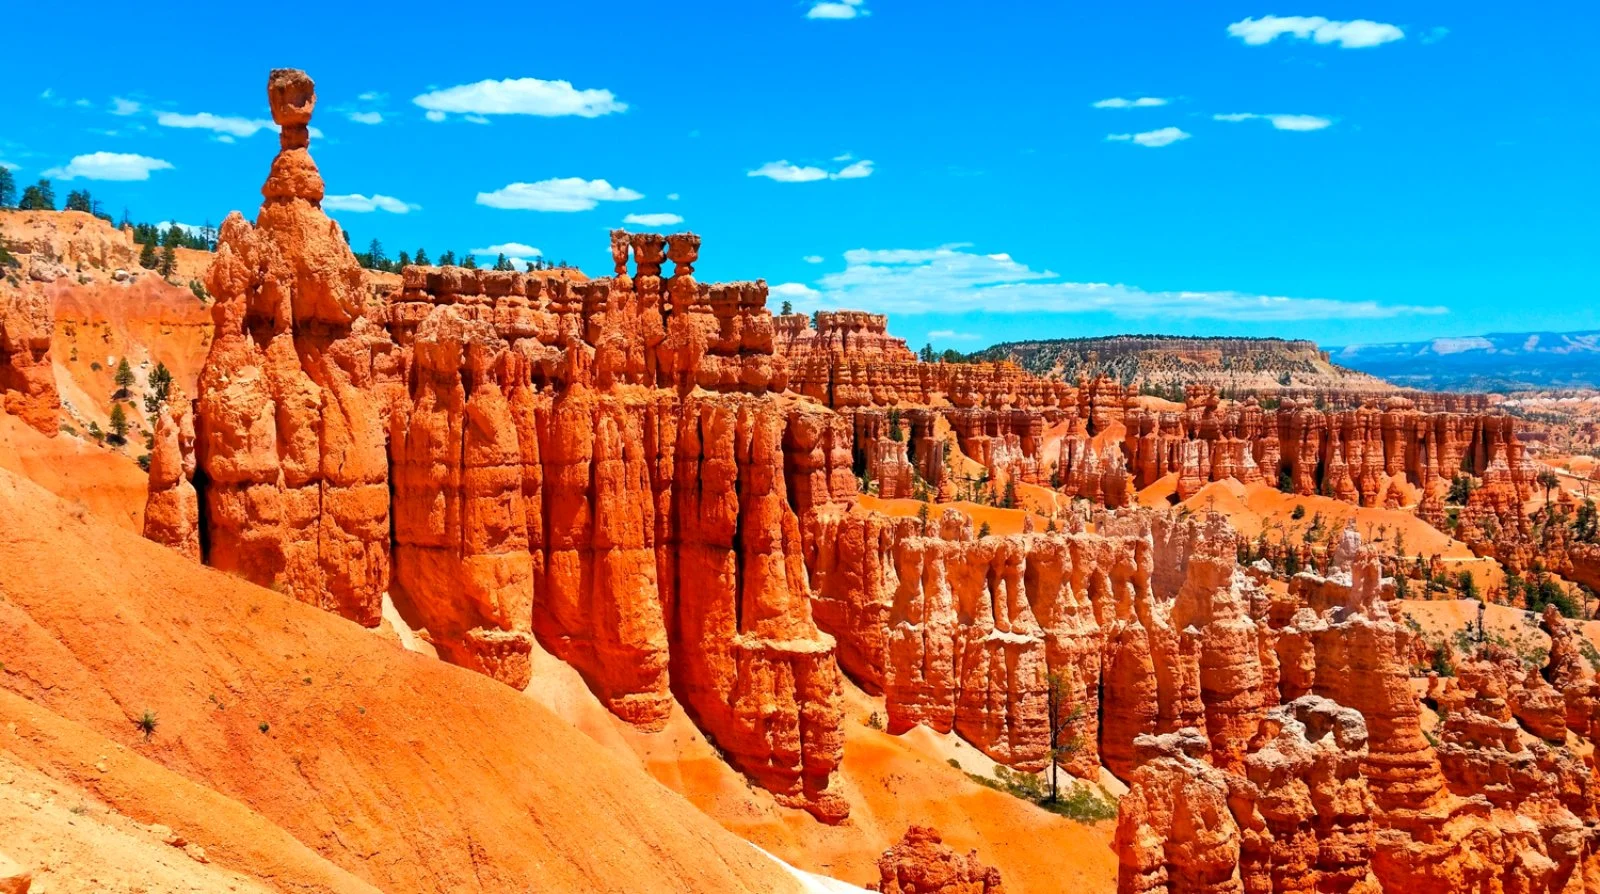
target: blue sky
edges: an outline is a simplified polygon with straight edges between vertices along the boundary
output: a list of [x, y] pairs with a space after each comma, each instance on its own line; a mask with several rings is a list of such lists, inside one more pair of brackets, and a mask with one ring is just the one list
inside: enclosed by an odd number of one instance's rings
[[1600, 131], [1600, 75], [1591, 46], [1600, 11], [1580, 3], [1314, 2], [1284, 8], [1255, 2], [997, 3], [891, 0], [648, 4], [618, 0], [605, 4], [374, 5], [344, 12], [331, 4], [215, 5], [178, 14], [131, 14], [125, 4], [77, 3], [64, 31], [58, 7], [26, 3], [6, 12], [11, 39], [0, 59], [0, 157], [24, 184], [51, 170], [59, 194], [86, 185], [114, 214], [198, 224], [239, 208], [252, 217], [276, 142], [264, 101], [271, 66], [305, 67], [319, 84], [313, 152], [329, 185], [330, 209], [360, 243], [377, 236], [389, 252], [524, 246], [597, 273], [610, 272], [605, 231], [630, 215], [682, 217], [654, 228], [702, 233], [701, 280], [764, 278], [799, 308], [849, 306], [889, 312], [896, 335], [964, 350], [1012, 338], [1140, 332], [1306, 336], [1330, 345], [1534, 329], [1600, 328], [1600, 174], [1593, 160]]

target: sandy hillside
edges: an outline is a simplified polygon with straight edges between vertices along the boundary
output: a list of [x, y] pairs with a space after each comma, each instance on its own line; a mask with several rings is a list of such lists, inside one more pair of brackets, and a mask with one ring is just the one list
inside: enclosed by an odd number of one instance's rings
[[74, 512], [81, 508], [107, 522], [136, 533], [142, 532], [148, 475], [131, 458], [88, 440], [63, 433], [48, 438], [16, 417], [0, 412], [0, 468], [28, 479], [63, 499]]
[[[33, 483], [0, 473], [0, 752], [140, 823], [161, 823], [204, 850], [212, 864], [288, 890], [493, 891], [556, 890], [613, 891], [795, 891], [800, 884], [788, 871], [713, 823], [685, 801], [526, 697], [482, 676], [413, 653], [371, 631], [199, 565], [69, 507]], [[134, 722], [148, 710], [159, 720], [148, 742]]]

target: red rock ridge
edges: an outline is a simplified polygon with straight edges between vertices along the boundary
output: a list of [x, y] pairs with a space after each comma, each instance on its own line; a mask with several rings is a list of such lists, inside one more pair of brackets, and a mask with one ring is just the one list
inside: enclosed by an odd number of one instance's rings
[[32, 284], [11, 287], [0, 280], [0, 410], [16, 416], [45, 435], [53, 437], [58, 433], [58, 416], [60, 401], [54, 378], [49, 351], [54, 328], [54, 321], [50, 303], [44, 292]]

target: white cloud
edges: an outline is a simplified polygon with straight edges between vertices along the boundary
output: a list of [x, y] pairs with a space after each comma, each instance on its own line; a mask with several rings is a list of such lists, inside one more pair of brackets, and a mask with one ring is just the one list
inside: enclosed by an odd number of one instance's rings
[[807, 182], [827, 179], [828, 172], [818, 167], [793, 165], [785, 159], [767, 163], [756, 169], [746, 172], [749, 177], [765, 177], [780, 182]]
[[[747, 172], [748, 177], [764, 177], [775, 181], [789, 183], [810, 182], [828, 179], [859, 179], [869, 177], [874, 173], [874, 161], [864, 159], [850, 163], [837, 171], [831, 172], [821, 167], [796, 165], [784, 160], [769, 162], [756, 169]], [[834, 161], [846, 161], [854, 157], [849, 153], [833, 158]]]
[[232, 144], [236, 142], [236, 140], [233, 136], [226, 134], [221, 134], [214, 137], [214, 140], [221, 143]]
[[136, 154], [103, 152], [75, 156], [66, 166], [50, 169], [43, 172], [45, 176], [68, 180], [79, 178], [112, 181], [147, 181], [152, 171], [173, 169], [173, 165], [164, 160]]
[[1443, 26], [1435, 26], [1427, 31], [1421, 38], [1422, 44], [1429, 45], [1437, 43], [1445, 39], [1450, 34], [1450, 28]]
[[424, 117], [431, 122], [441, 122], [447, 119], [447, 115], [443, 111], [431, 110], [426, 112]]
[[870, 15], [869, 11], [864, 8], [864, 0], [839, 0], [839, 2], [817, 2], [807, 11], [806, 18], [811, 19], [846, 20]]
[[1004, 253], [980, 254], [959, 243], [932, 249], [852, 250], [845, 253], [845, 270], [820, 276], [815, 287], [797, 282], [772, 287], [772, 294], [803, 300], [818, 306], [849, 307], [896, 314], [987, 312], [992, 313], [1103, 313], [1125, 318], [1214, 319], [1253, 322], [1316, 319], [1378, 319], [1404, 315], [1447, 313], [1444, 307], [1381, 304], [1377, 302], [1267, 296], [1227, 291], [1147, 291], [1131, 285], [1072, 282], [1049, 270], [1035, 270]]
[[439, 121], [449, 113], [482, 115], [503, 114], [520, 114], [550, 117], [574, 115], [589, 118], [625, 111], [628, 107], [606, 89], [575, 89], [569, 81], [549, 81], [527, 77], [515, 79], [486, 80], [424, 93], [413, 98], [414, 104], [428, 111], [429, 120]]
[[270, 120], [258, 119], [249, 119], [231, 116], [220, 116], [207, 112], [188, 114], [169, 112], [162, 112], [157, 115], [157, 123], [162, 126], [187, 129], [203, 129], [235, 137], [249, 137], [264, 129], [277, 130], [277, 125]]
[[809, 255], [802, 258], [806, 263], [813, 264], [821, 264], [824, 260], [823, 256], [817, 255]]
[[365, 213], [381, 210], [390, 213], [403, 214], [420, 209], [420, 205], [412, 204], [390, 196], [375, 194], [369, 197], [361, 194], [350, 194], [346, 195], [328, 195], [323, 199], [322, 206], [325, 210]]
[[1288, 33], [1298, 39], [1310, 39], [1319, 44], [1337, 43], [1343, 49], [1368, 48], [1403, 39], [1405, 35], [1402, 29], [1394, 25], [1366, 20], [1338, 21], [1319, 16], [1295, 16], [1283, 17], [1268, 15], [1259, 19], [1249, 18], [1230, 24], [1226, 31], [1232, 36], [1240, 38], [1248, 45], [1264, 45]]
[[838, 162], [848, 162], [854, 159], [853, 153], [849, 152], [845, 152], [840, 155], [834, 156], [832, 160]]
[[542, 256], [542, 250], [524, 243], [514, 242], [508, 242], [472, 249], [471, 254], [479, 256], [491, 256], [501, 254], [523, 256]]
[[874, 171], [874, 163], [870, 160], [861, 160], [850, 164], [830, 176], [833, 179], [858, 179], [871, 176]]
[[1214, 120], [1228, 122], [1241, 122], [1253, 120], [1265, 120], [1270, 122], [1274, 129], [1300, 132], [1320, 130], [1330, 126], [1334, 122], [1330, 119], [1318, 116], [1299, 114], [1274, 114], [1233, 113], [1213, 115]]
[[358, 95], [357, 99], [364, 102], [375, 102], [383, 100], [387, 95], [378, 91], [368, 91]]
[[949, 341], [961, 341], [970, 342], [983, 340], [984, 336], [978, 333], [970, 333], [953, 330], [934, 330], [927, 333], [928, 338], [932, 340]]
[[163, 232], [175, 226], [192, 236], [201, 236], [202, 228], [198, 226], [184, 223], [167, 220], [163, 220], [155, 224], [156, 229]]
[[644, 198], [643, 194], [624, 187], [614, 187], [603, 179], [589, 180], [574, 177], [548, 179], [534, 183], [516, 182], [493, 192], [479, 193], [476, 199], [478, 204], [505, 209], [569, 212], [592, 210], [600, 201], [633, 201]]
[[523, 243], [509, 242], [471, 250], [471, 254], [477, 256], [496, 256], [505, 255], [509, 263], [515, 268], [524, 268], [531, 264], [534, 259], [542, 257], [542, 250]]
[[1167, 146], [1190, 138], [1190, 134], [1176, 127], [1169, 126], [1161, 129], [1133, 134], [1110, 134], [1105, 138], [1109, 141], [1120, 142], [1131, 142], [1141, 146], [1156, 148]]
[[87, 108], [92, 105], [91, 100], [81, 98], [74, 101], [74, 105], [81, 108]]
[[20, 170], [20, 166], [14, 163], [1, 159], [0, 160], [0, 167], [2, 167], [13, 171]]
[[383, 120], [381, 113], [374, 111], [359, 111], [349, 113], [347, 117], [354, 122], [369, 125], [374, 125], [381, 124]]
[[681, 196], [677, 193], [670, 193], [666, 195], [666, 199], [673, 201], [678, 201]]
[[135, 114], [142, 109], [141, 103], [123, 98], [119, 97], [114, 97], [112, 101], [113, 106], [112, 110], [112, 114], [120, 116], [126, 116]]
[[482, 115], [476, 114], [466, 114], [463, 119], [470, 123], [482, 125], [486, 125], [490, 123], [490, 119]]
[[647, 213], [641, 214], [635, 213], [624, 216], [624, 223], [648, 227], [664, 227], [676, 225], [682, 223], [684, 219], [682, 216], [672, 213]]
[[1092, 104], [1092, 108], [1103, 109], [1120, 109], [1158, 107], [1167, 105], [1170, 101], [1166, 98], [1150, 97], [1141, 97], [1134, 99], [1117, 97], [1100, 100]]
[[814, 300], [822, 294], [818, 290], [801, 283], [790, 282], [770, 286], [768, 295], [786, 299]]

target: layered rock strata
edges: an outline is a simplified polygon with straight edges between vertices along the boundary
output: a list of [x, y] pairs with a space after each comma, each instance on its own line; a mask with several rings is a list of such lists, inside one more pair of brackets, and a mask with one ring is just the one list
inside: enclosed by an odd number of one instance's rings
[[1459, 473], [1487, 476], [1502, 467], [1514, 492], [1530, 494], [1533, 470], [1516, 435], [1515, 420], [1507, 415], [1422, 412], [1408, 398], [1390, 397], [1379, 407], [1368, 404], [1353, 410], [1327, 411], [1289, 401], [1274, 409], [1263, 409], [1253, 398], [1224, 406], [1213, 389], [1193, 386], [1184, 412], [1131, 409], [1126, 416], [1125, 452], [1137, 487], [1145, 487], [1167, 474], [1178, 474], [1178, 497], [1185, 500], [1209, 482], [1230, 479], [1246, 483], [1265, 481], [1297, 494], [1319, 494], [1366, 506], [1396, 506], [1414, 502], [1406, 485], [1438, 497]]

